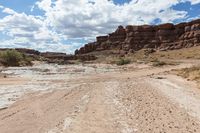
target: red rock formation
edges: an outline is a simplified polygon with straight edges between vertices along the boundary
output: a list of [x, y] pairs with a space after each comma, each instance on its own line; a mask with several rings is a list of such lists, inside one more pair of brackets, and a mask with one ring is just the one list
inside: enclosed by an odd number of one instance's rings
[[41, 53], [39, 51], [31, 49], [21, 48], [15, 48], [15, 50], [17, 50], [19, 52], [26, 54], [35, 55], [39, 55]]
[[97, 42], [99, 43], [104, 42], [108, 40], [108, 36], [99, 36], [97, 37], [96, 38]]
[[181, 23], [176, 25], [169, 23], [158, 25], [148, 25], [134, 26], [130, 25], [126, 26], [126, 28], [119, 26], [116, 31], [112, 33], [107, 36], [103, 36], [97, 37], [97, 41], [93, 43], [88, 44], [78, 50], [75, 51], [75, 54], [85, 54], [93, 51], [97, 51], [113, 49], [118, 49], [123, 51], [127, 51], [127, 53], [131, 51], [135, 51], [139, 50], [143, 48], [151, 48], [157, 50], [171, 50], [175, 49], [186, 48], [200, 45], [200, 18], [199, 20], [195, 20], [187, 23]]

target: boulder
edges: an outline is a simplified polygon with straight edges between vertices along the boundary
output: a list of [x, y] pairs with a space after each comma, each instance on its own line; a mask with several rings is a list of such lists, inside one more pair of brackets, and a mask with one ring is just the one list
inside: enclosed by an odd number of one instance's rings
[[195, 31], [200, 30], [200, 24], [195, 24], [191, 26], [191, 31]]
[[185, 32], [190, 32], [191, 30], [191, 26], [186, 26], [185, 28]]

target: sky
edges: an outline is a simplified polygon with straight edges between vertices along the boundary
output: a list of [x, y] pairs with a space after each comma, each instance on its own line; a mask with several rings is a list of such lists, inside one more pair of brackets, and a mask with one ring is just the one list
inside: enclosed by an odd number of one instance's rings
[[29, 48], [41, 51], [49, 51], [56, 52], [73, 53], [75, 49], [79, 48], [89, 42], [95, 41], [95, 37], [101, 35], [105, 35], [114, 31], [118, 25], [124, 25], [122, 26], [130, 25], [154, 24], [168, 23], [179, 23], [185, 21], [189, 21], [200, 18], [200, 0], [0, 0], [0, 48]]

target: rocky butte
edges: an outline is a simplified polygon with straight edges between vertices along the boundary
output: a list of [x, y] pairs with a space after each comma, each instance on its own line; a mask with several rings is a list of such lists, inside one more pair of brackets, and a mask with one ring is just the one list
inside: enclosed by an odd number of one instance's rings
[[131, 53], [135, 51], [137, 51], [144, 48], [150, 48], [156, 50], [170, 50], [193, 47], [200, 45], [200, 19], [194, 21], [181, 23], [175, 25], [171, 23], [162, 24], [160, 25], [143, 25], [139, 26], [129, 25], [124, 28], [123, 26], [119, 26], [116, 31], [105, 36], [100, 36], [96, 37], [96, 42], [89, 43], [77, 50], [75, 52], [76, 55], [86, 54], [94, 51], [113, 50], [118, 50], [122, 52], [123, 53]]

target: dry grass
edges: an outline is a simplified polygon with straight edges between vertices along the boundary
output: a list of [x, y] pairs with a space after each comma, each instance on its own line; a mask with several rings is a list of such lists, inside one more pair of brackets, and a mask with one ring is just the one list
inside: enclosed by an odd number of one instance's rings
[[196, 81], [197, 82], [199, 87], [200, 87], [200, 66], [192, 66], [194, 67], [179, 69], [181, 70], [175, 70], [175, 71], [177, 75], [187, 79], [188, 80]]
[[198, 47], [186, 48], [177, 50], [161, 51], [157, 51], [153, 53], [149, 54], [145, 53], [145, 49], [140, 50], [135, 52], [135, 53], [131, 55], [134, 60], [141, 60], [149, 62], [150, 60], [150, 62], [157, 59], [162, 60], [173, 60], [190, 59], [200, 59], [200, 46], [196, 46]]
[[178, 62], [170, 61], [161, 61], [157, 59], [153, 61], [152, 62], [152, 66], [157, 67], [161, 67], [167, 65], [178, 65], [179, 63]]
[[[198, 47], [186, 48], [177, 50], [161, 51], [157, 51], [152, 53], [148, 53], [146, 48], [138, 51], [136, 51], [132, 54], [125, 55], [123, 58], [127, 58], [128, 59], [132, 62], [137, 62], [150, 63], [156, 61], [154, 60], [164, 61], [164, 62], [168, 61], [172, 61], [176, 62], [177, 60], [194, 59], [200, 59], [200, 46], [196, 46]], [[95, 63], [104, 63], [111, 64], [120, 58], [119, 50], [106, 50], [102, 51], [97, 51], [89, 53], [90, 54], [97, 56], [97, 60], [93, 61]]]
[[167, 59], [172, 59], [176, 60], [183, 59], [200, 59], [200, 46], [196, 46], [198, 47], [186, 48], [177, 50], [163, 51], [153, 53], [149, 56], [152, 58]]
[[178, 71], [178, 75], [183, 77], [186, 78], [193, 80], [195, 80], [200, 79], [200, 66], [194, 66], [190, 68], [184, 68], [180, 70], [176, 70]]
[[117, 63], [115, 64], [119, 65], [123, 65], [130, 64], [132, 62], [128, 59], [124, 58], [121, 58], [115, 62]]

